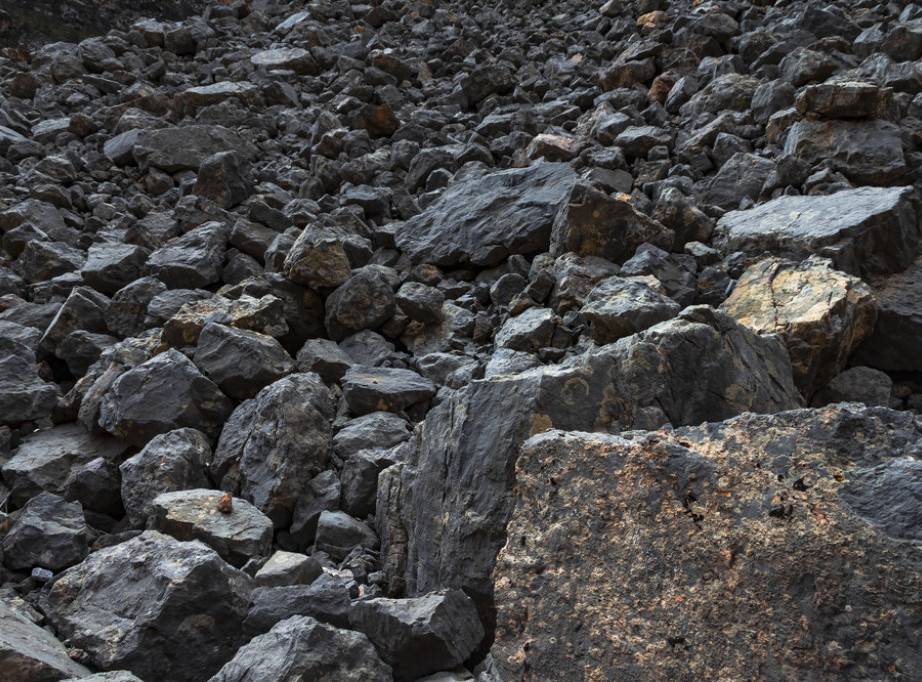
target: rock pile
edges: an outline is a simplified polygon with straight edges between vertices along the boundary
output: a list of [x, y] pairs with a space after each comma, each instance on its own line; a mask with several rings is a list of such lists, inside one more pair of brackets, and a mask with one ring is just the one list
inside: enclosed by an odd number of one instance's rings
[[139, 19], [99, 37], [0, 54], [0, 676], [15, 682], [74, 679], [167, 682], [295, 680], [788, 679], [857, 680], [921, 677], [922, 570], [918, 558], [922, 512], [922, 257], [919, 253], [922, 161], [922, 7], [910, 3], [635, 0], [473, 3], [466, 0], [219, 0], [188, 20]]

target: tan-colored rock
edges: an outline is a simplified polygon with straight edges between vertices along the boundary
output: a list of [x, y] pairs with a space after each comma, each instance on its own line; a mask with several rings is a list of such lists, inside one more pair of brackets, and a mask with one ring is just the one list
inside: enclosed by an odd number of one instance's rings
[[783, 337], [790, 353], [797, 387], [808, 398], [843, 369], [852, 350], [873, 331], [876, 318], [876, 302], [869, 286], [856, 277], [835, 270], [827, 259], [812, 257], [800, 263], [773, 257], [758, 262], [744, 272], [731, 296], [721, 305], [721, 309], [758, 334], [778, 333]]
[[163, 330], [163, 340], [169, 347], [180, 348], [196, 344], [200, 333], [208, 322], [215, 322], [228, 326], [257, 332], [275, 337], [284, 336], [288, 331], [282, 300], [268, 294], [258, 299], [244, 294], [239, 299], [233, 300], [215, 296], [205, 300], [184, 304], [174, 316], [165, 322]]

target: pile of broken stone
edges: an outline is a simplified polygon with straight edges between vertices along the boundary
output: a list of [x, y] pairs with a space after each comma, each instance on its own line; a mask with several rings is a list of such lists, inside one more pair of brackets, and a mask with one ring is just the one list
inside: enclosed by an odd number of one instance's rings
[[0, 565], [0, 678], [15, 681], [471, 680], [922, 679], [922, 353], [922, 257], [918, 257], [922, 158], [922, 6], [905, 2], [749, 0], [461, 1], [234, 0], [178, 23], [145, 19], [104, 36], [0, 57]]

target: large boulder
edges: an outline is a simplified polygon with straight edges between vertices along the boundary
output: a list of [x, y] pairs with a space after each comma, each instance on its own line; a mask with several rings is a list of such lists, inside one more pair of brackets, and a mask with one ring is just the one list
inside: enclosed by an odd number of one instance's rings
[[391, 682], [393, 678], [390, 667], [380, 660], [368, 639], [362, 634], [324, 624], [308, 616], [295, 616], [279, 623], [266, 634], [257, 636], [239, 650], [236, 654], [209, 682], [271, 682], [287, 680], [335, 680], [343, 682]]
[[135, 445], [143, 446], [155, 436], [184, 427], [197, 428], [210, 437], [215, 437], [233, 408], [230, 401], [213, 382], [203, 376], [189, 359], [177, 350], [170, 349], [119, 376], [106, 394], [100, 407], [99, 423], [106, 431]]
[[501, 171], [473, 179], [459, 180], [448, 188], [432, 206], [400, 227], [396, 235], [397, 246], [415, 261], [447, 266], [467, 264], [490, 266], [498, 264], [511, 254], [533, 255], [548, 250], [552, 225], [558, 212], [579, 179], [567, 163], [539, 163], [526, 168]]
[[332, 442], [332, 421], [335, 411], [335, 402], [329, 390], [316, 374], [293, 374], [266, 387], [254, 398], [241, 403], [228, 420], [221, 434], [210, 471], [213, 479], [223, 488], [249, 501], [272, 519], [276, 527], [288, 527], [296, 501], [314, 477], [329, 467]]
[[896, 668], [909, 679], [922, 675], [922, 657], [914, 630], [903, 620], [915, 612], [922, 575], [916, 553], [921, 518], [918, 447], [922, 426], [913, 416], [878, 408], [836, 406], [770, 416], [749, 414], [726, 422], [625, 437], [553, 432], [534, 437], [524, 447], [517, 465], [513, 512], [495, 572], [498, 624], [493, 653], [501, 680], [533, 679], [534, 671], [549, 679], [886, 679]]
[[41, 595], [42, 610], [60, 637], [86, 652], [93, 665], [103, 669], [124, 668], [146, 680], [157, 679], [166, 682], [196, 682], [217, 671], [234, 653], [243, 642], [241, 627], [253, 581], [245, 574], [234, 569], [201, 542], [181, 542], [154, 531], [148, 531], [133, 539], [95, 552], [82, 562], [57, 577]]
[[758, 262], [744, 272], [730, 297], [721, 305], [721, 309], [758, 334], [780, 334], [789, 350], [793, 367], [795, 384], [808, 399], [844, 368], [849, 356], [859, 343], [871, 334], [877, 315], [875, 303], [870, 287], [860, 279], [835, 270], [827, 259], [815, 257], [796, 263], [772, 257]]
[[[235, 132], [222, 126], [202, 125], [188, 125], [140, 132], [130, 131], [121, 135], [135, 138], [130, 140], [131, 150], [130, 154], [134, 161], [144, 169], [151, 167], [170, 173], [186, 170], [198, 171], [203, 161], [214, 154], [225, 151], [234, 151], [243, 159], [252, 159], [255, 154], [255, 147]], [[111, 155], [120, 147], [111, 141]]]
[[837, 268], [851, 274], [864, 275], [902, 271], [913, 261], [918, 247], [917, 204], [912, 187], [880, 188], [862, 187], [825, 196], [784, 196], [748, 210], [729, 212], [719, 220], [713, 235], [714, 245], [726, 252], [742, 251], [753, 256], [766, 252], [799, 260], [813, 253], [830, 258]]

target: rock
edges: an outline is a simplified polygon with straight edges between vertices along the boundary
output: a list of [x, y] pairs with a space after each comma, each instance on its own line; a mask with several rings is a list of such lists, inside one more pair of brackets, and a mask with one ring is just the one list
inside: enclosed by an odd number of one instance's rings
[[166, 285], [158, 279], [151, 277], [143, 277], [130, 283], [115, 293], [105, 313], [106, 325], [111, 333], [124, 337], [130, 337], [139, 335], [147, 328], [148, 306], [156, 297], [166, 291]]
[[268, 631], [279, 622], [294, 616], [307, 616], [336, 627], [348, 628], [352, 605], [348, 590], [342, 581], [324, 573], [309, 584], [273, 587], [261, 587], [254, 590], [250, 599], [250, 607], [244, 627], [248, 633], [261, 634]]
[[639, 245], [646, 242], [668, 249], [673, 245], [674, 233], [659, 223], [638, 212], [631, 204], [618, 197], [613, 198], [587, 185], [576, 185], [570, 193], [565, 206], [554, 220], [550, 243], [550, 251], [555, 255], [573, 252], [581, 256], [598, 256], [614, 262], [621, 263], [631, 256]]
[[619, 274], [623, 277], [632, 277], [653, 276], [668, 296], [684, 307], [694, 302], [698, 288], [695, 271], [697, 267], [694, 257], [687, 254], [673, 254], [649, 245], [640, 247], [635, 255], [623, 264]]
[[892, 91], [881, 88], [873, 83], [846, 81], [844, 82], [830, 82], [807, 86], [798, 92], [795, 103], [798, 112], [805, 116], [812, 115], [831, 119], [872, 118], [884, 117], [892, 99]]
[[327, 553], [336, 560], [341, 561], [356, 547], [360, 546], [372, 549], [377, 547], [378, 541], [373, 530], [360, 521], [341, 511], [323, 511], [319, 516], [316, 535], [316, 548]]
[[47, 383], [38, 377], [34, 352], [19, 342], [0, 335], [0, 425], [13, 425], [28, 421], [45, 419], [50, 417], [58, 401], [59, 391], [53, 383]]
[[412, 320], [425, 324], [435, 324], [441, 319], [442, 311], [442, 306], [445, 300], [445, 294], [436, 288], [417, 282], [406, 282], [398, 290], [395, 297], [395, 301], [400, 310]]
[[193, 190], [196, 195], [209, 199], [225, 209], [231, 208], [239, 204], [251, 194], [251, 187], [241, 166], [241, 161], [236, 151], [224, 151], [210, 156], [202, 161]]
[[813, 406], [820, 406], [842, 402], [862, 402], [869, 406], [876, 406], [889, 407], [893, 388], [893, 382], [887, 374], [869, 367], [858, 366], [848, 369], [835, 376], [814, 398]]
[[312, 479], [298, 498], [295, 506], [290, 530], [290, 534], [299, 547], [306, 548], [313, 544], [315, 538], [317, 525], [321, 512], [338, 510], [341, 496], [341, 486], [340, 481], [335, 472], [330, 470], [321, 473]]
[[4, 679], [10, 682], [55, 682], [62, 679], [77, 678], [86, 679], [90, 674], [89, 670], [69, 657], [66, 648], [47, 631], [32, 622], [22, 615], [0, 603], [0, 620], [5, 625], [0, 633], [0, 663], [3, 667]]
[[274, 295], [267, 294], [258, 299], [248, 295], [241, 295], [238, 299], [232, 300], [219, 295], [182, 304], [177, 312], [163, 324], [163, 341], [176, 349], [197, 344], [200, 333], [207, 323], [212, 322], [240, 329], [249, 330], [274, 337], [283, 337], [289, 330], [282, 301]]
[[141, 267], [146, 258], [142, 248], [132, 244], [109, 243], [104, 242], [93, 245], [89, 248], [87, 258], [81, 270], [84, 282], [89, 286], [107, 295], [113, 294], [127, 285], [139, 278]]
[[242, 567], [251, 557], [268, 555], [271, 549], [273, 534], [272, 521], [243, 499], [232, 499], [229, 512], [222, 511], [219, 506], [222, 496], [222, 492], [206, 489], [195, 489], [161, 493], [152, 501], [148, 526], [180, 540], [200, 540], [213, 549], [226, 561], [237, 568]]
[[505, 348], [525, 352], [536, 353], [541, 348], [550, 346], [559, 321], [553, 310], [546, 308], [530, 308], [517, 316], [509, 318], [497, 332], [495, 338], [495, 344], [497, 348]]
[[833, 162], [836, 168], [854, 183], [876, 185], [896, 185], [906, 173], [907, 169], [898, 128], [895, 124], [881, 120], [868, 121], [800, 121], [791, 126], [783, 151], [814, 165], [824, 162]]
[[241, 627], [251, 586], [251, 578], [227, 565], [215, 552], [199, 542], [180, 542], [154, 531], [148, 531], [137, 537], [92, 553], [81, 563], [57, 577], [42, 595], [42, 610], [60, 636], [85, 651], [94, 667], [127, 669], [144, 679], [160, 679], [192, 682], [214, 672], [231, 657], [242, 642]]
[[393, 679], [390, 668], [379, 659], [370, 643], [364, 635], [323, 624], [311, 617], [297, 616], [280, 622], [269, 632], [254, 638], [239, 651], [209, 682], [254, 682], [258, 680], [333, 679], [345, 682], [389, 682]]
[[190, 360], [176, 350], [171, 349], [126, 372], [117, 378], [101, 403], [99, 424], [108, 432], [133, 444], [143, 446], [155, 436], [184, 427], [195, 427], [213, 439], [232, 409], [230, 402], [217, 386], [199, 372]]
[[679, 312], [680, 306], [673, 300], [659, 293], [641, 280], [632, 280], [619, 277], [610, 277], [600, 282], [590, 293], [580, 313], [590, 324], [590, 332], [594, 341], [599, 344], [607, 344], [650, 327], [673, 317]]
[[393, 666], [394, 679], [410, 681], [437, 671], [454, 667], [467, 659], [483, 638], [484, 632], [473, 603], [461, 590], [446, 590], [411, 599], [394, 599], [378, 598], [355, 602], [350, 618], [352, 628], [366, 635], [378, 651], [384, 661]]
[[350, 262], [341, 237], [335, 230], [318, 223], [310, 223], [302, 232], [286, 255], [284, 265], [284, 273], [292, 282], [316, 288], [333, 288], [344, 284], [350, 277]]
[[241, 403], [229, 418], [221, 434], [210, 471], [211, 477], [225, 490], [229, 490], [250, 502], [272, 519], [276, 528], [288, 527], [297, 500], [317, 474], [328, 468], [332, 437], [331, 423], [335, 407], [332, 395], [315, 374], [292, 374], [262, 389], [255, 398]]
[[255, 587], [275, 587], [295, 585], [309, 585], [322, 574], [322, 569], [319, 563], [311, 557], [301, 554], [283, 551], [276, 551], [254, 576]]
[[224, 224], [217, 222], [207, 222], [150, 254], [145, 267], [145, 272], [156, 277], [172, 289], [186, 289], [203, 288], [220, 281], [226, 250], [228, 231]]
[[763, 187], [775, 168], [775, 164], [769, 160], [749, 153], [738, 152], [722, 165], [717, 174], [709, 179], [702, 190], [702, 200], [726, 210], [736, 210], [746, 198], [751, 201], [758, 199]]
[[[495, 574], [499, 615], [493, 656], [501, 679], [524, 679], [527, 667], [558, 680], [588, 674], [605, 679], [667, 677], [685, 679], [690, 669], [744, 678], [766, 674], [811, 678], [828, 676], [828, 665], [863, 666], [862, 676], [880, 677], [899, 658], [901, 670], [913, 676], [921, 663], [911, 634], [894, 625], [889, 614], [909, 597], [902, 591], [919, 580], [919, 568], [905, 539], [915, 534], [904, 525], [919, 509], [905, 494], [917, 459], [909, 453], [920, 429], [910, 416], [884, 410], [839, 406], [816, 411], [797, 411], [775, 416], [747, 415], [726, 422], [626, 438], [553, 432], [529, 440], [517, 465], [514, 510]], [[604, 498], [593, 524], [586, 524], [584, 499]], [[632, 656], [637, 647], [658, 649], [654, 658]], [[875, 653], [874, 659], [855, 661], [855, 647]], [[564, 608], [556, 598], [565, 583], [570, 595]], [[753, 631], [761, 632], [770, 649], [750, 640]], [[803, 642], [810, 656], [798, 655], [795, 642]], [[580, 628], [574, 633], [574, 607], [580, 614]], [[612, 656], [595, 656], [595, 646], [611, 652]], [[869, 628], [852, 629], [853, 622], [868, 622]], [[625, 582], [610, 580], [613, 574], [625, 575]], [[888, 484], [901, 475], [899, 488]]]
[[356, 331], [379, 329], [394, 315], [396, 308], [395, 295], [396, 277], [394, 272], [382, 266], [368, 265], [356, 271], [330, 295], [326, 302], [326, 329], [334, 341], [341, 341]]
[[857, 345], [871, 334], [876, 320], [876, 306], [870, 287], [859, 279], [834, 270], [829, 260], [812, 257], [798, 264], [778, 258], [767, 258], [752, 266], [743, 273], [730, 297], [721, 305], [721, 309], [758, 334], [781, 334], [790, 353], [795, 384], [808, 399], [844, 368], [848, 358]]
[[341, 457], [347, 458], [353, 454], [362, 450], [375, 449], [388, 449], [408, 440], [411, 436], [410, 425], [404, 418], [390, 412], [380, 411], [363, 415], [351, 420], [336, 433], [333, 440], [335, 452]]
[[406, 222], [395, 235], [397, 246], [415, 262], [446, 266], [469, 264], [488, 267], [497, 264], [511, 254], [533, 255], [547, 250], [552, 225], [562, 203], [569, 195], [577, 180], [576, 175], [566, 163], [539, 163], [524, 169], [508, 170], [454, 183], [424, 212]]
[[918, 235], [915, 226], [916, 210], [911, 188], [878, 188], [864, 187], [827, 196], [803, 197], [784, 196], [748, 210], [729, 212], [718, 221], [713, 238], [715, 246], [725, 252], [742, 251], [755, 256], [766, 251], [778, 256], [799, 259], [815, 254], [830, 258], [838, 269], [851, 274], [891, 273], [903, 270], [911, 263], [918, 247]]
[[379, 411], [399, 412], [429, 400], [436, 392], [435, 383], [410, 370], [378, 367], [379, 368], [356, 366], [348, 370], [343, 377], [342, 385], [344, 397], [352, 413], [357, 416]]
[[309, 339], [298, 353], [296, 359], [298, 372], [315, 372], [328, 384], [338, 382], [349, 368], [355, 363], [334, 341], [327, 339]]
[[264, 334], [209, 322], [201, 331], [193, 361], [209, 378], [216, 382], [225, 394], [238, 401], [254, 397], [262, 388], [293, 372], [295, 368], [295, 363], [276, 340]]
[[258, 52], [251, 57], [250, 61], [254, 66], [264, 68], [268, 70], [289, 70], [301, 75], [314, 75], [317, 71], [317, 66], [309, 51], [302, 48], [280, 48]]
[[184, 170], [198, 171], [205, 159], [220, 152], [235, 151], [243, 160], [249, 160], [254, 155], [255, 149], [236, 133], [224, 127], [215, 125], [189, 125], [184, 126], [145, 131], [138, 136], [132, 148], [133, 159], [144, 170], [152, 167], [168, 173], [174, 173]]
[[57, 571], [82, 561], [88, 552], [87, 539], [87, 530], [82, 507], [79, 502], [68, 502], [61, 497], [49, 492], [42, 492], [30, 500], [19, 510], [10, 515], [9, 531], [2, 538], [3, 559], [6, 566], [14, 570], [30, 570], [36, 567]]

